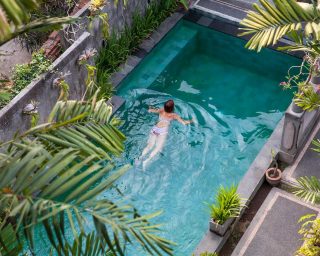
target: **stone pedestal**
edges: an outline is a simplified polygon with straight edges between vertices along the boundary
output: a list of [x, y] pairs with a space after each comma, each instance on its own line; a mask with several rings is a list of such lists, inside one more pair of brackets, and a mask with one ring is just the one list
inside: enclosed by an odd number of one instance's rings
[[279, 159], [284, 162], [289, 164], [292, 163], [298, 154], [309, 137], [310, 134], [319, 117], [319, 113], [320, 113], [319, 109], [314, 111], [309, 112], [305, 111], [300, 112], [296, 105], [295, 107], [293, 102], [285, 113], [285, 118], [281, 142], [281, 146], [279, 154]]

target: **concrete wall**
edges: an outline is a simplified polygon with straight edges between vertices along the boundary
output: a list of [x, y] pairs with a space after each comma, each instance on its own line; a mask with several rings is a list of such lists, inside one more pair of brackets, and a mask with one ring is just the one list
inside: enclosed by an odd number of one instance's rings
[[281, 145], [279, 156], [280, 160], [289, 164], [291, 164], [297, 156], [303, 147], [310, 135], [315, 125], [319, 119], [320, 113], [320, 109], [313, 111], [309, 112], [301, 110], [292, 103], [288, 109], [285, 114], [284, 125], [282, 134]]
[[[86, 77], [86, 70], [78, 64], [78, 58], [85, 49], [92, 48], [100, 49], [103, 41], [101, 34], [100, 26], [100, 21], [95, 21], [89, 33], [81, 29], [73, 39], [73, 43], [69, 46], [66, 40], [64, 42], [65, 47], [68, 47], [65, 51], [53, 64], [52, 70], [42, 75], [36, 80], [32, 82], [4, 108], [0, 112], [0, 141], [4, 142], [10, 139], [17, 131], [22, 132], [26, 130], [30, 127], [30, 116], [22, 113], [23, 108], [33, 100], [39, 103], [38, 109], [40, 116], [40, 123], [45, 122], [47, 117], [58, 98], [60, 89], [53, 85], [53, 80], [58, 77], [59, 73], [70, 71], [71, 75], [65, 78], [70, 87], [70, 99], [80, 99], [84, 92], [85, 86], [84, 82]], [[126, 23], [130, 23], [133, 14], [136, 10], [142, 12], [148, 6], [148, 0], [130, 0], [125, 8], [120, 0], [118, 6], [109, 5], [104, 8], [104, 12], [108, 12], [110, 27], [118, 31], [122, 29]], [[75, 15], [78, 16], [85, 16], [88, 12], [88, 4]]]

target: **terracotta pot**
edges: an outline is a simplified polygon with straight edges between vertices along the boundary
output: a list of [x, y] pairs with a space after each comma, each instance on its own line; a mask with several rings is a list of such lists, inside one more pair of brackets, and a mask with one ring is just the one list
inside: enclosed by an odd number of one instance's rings
[[234, 222], [235, 218], [233, 217], [234, 218], [230, 218], [223, 223], [222, 225], [218, 224], [212, 219], [210, 220], [209, 225], [210, 231], [211, 231], [221, 236], [225, 236], [224, 235], [227, 231], [233, 222]]
[[[266, 179], [268, 183], [272, 186], [276, 186], [280, 183], [282, 175], [282, 173], [280, 169], [277, 169], [274, 167], [267, 169], [265, 173]], [[274, 171], [275, 171], [277, 175], [274, 178], [272, 175]]]

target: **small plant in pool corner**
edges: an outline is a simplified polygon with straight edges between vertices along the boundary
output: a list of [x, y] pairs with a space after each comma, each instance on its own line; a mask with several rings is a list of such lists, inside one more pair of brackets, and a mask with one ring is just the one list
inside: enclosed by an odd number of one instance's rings
[[280, 169], [278, 167], [278, 162], [276, 158], [276, 153], [274, 149], [271, 150], [272, 161], [270, 166], [271, 167], [267, 169], [265, 173], [266, 179], [269, 184], [273, 186], [275, 186], [279, 184], [281, 180], [282, 173]]
[[210, 215], [211, 219], [209, 224], [210, 226], [210, 230], [222, 236], [225, 234], [229, 226], [231, 225], [235, 218], [239, 216], [241, 209], [244, 205], [237, 191], [237, 185], [232, 185], [228, 187], [221, 186], [217, 192], [215, 198], [215, 203], [209, 205], [210, 209]]

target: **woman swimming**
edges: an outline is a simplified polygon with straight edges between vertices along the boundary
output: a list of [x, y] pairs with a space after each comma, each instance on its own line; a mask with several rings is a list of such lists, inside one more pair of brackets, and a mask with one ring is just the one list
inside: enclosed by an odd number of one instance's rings
[[164, 103], [164, 107], [160, 109], [149, 108], [148, 113], [159, 113], [159, 121], [151, 130], [149, 138], [148, 143], [139, 159], [143, 159], [149, 152], [151, 152], [148, 158], [143, 161], [143, 167], [145, 168], [148, 163], [162, 150], [166, 140], [169, 128], [170, 123], [172, 120], [176, 120], [185, 125], [192, 123], [192, 120], [183, 120], [179, 115], [174, 113], [174, 100], [169, 100]]

